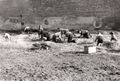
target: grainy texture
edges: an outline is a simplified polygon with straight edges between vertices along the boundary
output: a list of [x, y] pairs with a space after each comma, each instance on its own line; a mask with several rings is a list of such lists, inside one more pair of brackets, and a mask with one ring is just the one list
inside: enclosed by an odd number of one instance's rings
[[[34, 43], [39, 43], [35, 41], [34, 42], [30, 40], [32, 39], [36, 39], [38, 37], [34, 34], [30, 35], [20, 34], [22, 35], [18, 35], [12, 36], [12, 40], [8, 41], [3, 41], [4, 39], [1, 35], [0, 38], [0, 80], [5, 81], [3, 80], [22, 81], [26, 80], [31, 81], [78, 81], [119, 81], [120, 79], [120, 58], [119, 49], [113, 49], [104, 47], [97, 47], [97, 53], [91, 54], [84, 54], [83, 49], [84, 49], [84, 45], [88, 44], [91, 42], [89, 40], [93, 41], [93, 39], [80, 39], [78, 40], [79, 42], [75, 44], [73, 43], [63, 43], [65, 44], [60, 43], [46, 42], [47, 44], [51, 46], [51, 49], [47, 50], [42, 49], [44, 50], [37, 49], [33, 51], [29, 49], [34, 47], [31, 45]], [[107, 42], [109, 39], [108, 37]], [[42, 43], [42, 42], [38, 42], [40, 43]], [[86, 41], [85, 43], [83, 42]]]
[[[110, 42], [110, 38], [109, 31], [105, 30], [120, 30], [120, 4], [120, 0], [0, 0], [0, 31], [0, 46], [0, 81], [120, 81], [120, 32], [115, 32], [118, 39], [117, 43], [114, 42]], [[51, 33], [55, 32], [57, 28], [66, 28], [71, 30], [82, 29], [86, 29], [92, 32], [92, 38], [88, 39], [80, 38], [75, 38], [77, 43], [56, 43], [48, 41], [47, 42], [39, 40], [37, 33], [27, 34], [21, 34], [25, 26], [21, 26], [21, 23], [31, 27], [34, 31], [39, 28], [39, 25], [42, 25], [43, 27], [48, 29], [48, 31], [52, 31]], [[94, 24], [95, 20], [97, 25], [101, 20], [102, 24], [101, 29], [105, 29], [99, 31], [103, 33], [105, 41], [102, 47], [97, 46], [97, 52], [90, 54], [84, 54], [84, 46], [89, 45], [97, 45], [94, 42], [96, 34], [99, 30], [95, 29]], [[6, 40], [3, 36], [3, 32], [12, 32], [10, 39]], [[17, 34], [14, 33], [17, 32]]]

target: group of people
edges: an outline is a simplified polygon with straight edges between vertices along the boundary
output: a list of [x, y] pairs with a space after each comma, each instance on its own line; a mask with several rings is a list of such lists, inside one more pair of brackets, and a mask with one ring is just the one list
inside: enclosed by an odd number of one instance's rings
[[[62, 43], [66, 41], [70, 43], [71, 42], [75, 43], [76, 41], [74, 39], [75, 36], [74, 33], [71, 32], [67, 29], [60, 28], [56, 29], [59, 31], [57, 32], [52, 34], [48, 31], [46, 30], [41, 26], [39, 26], [39, 28], [37, 32], [38, 33], [38, 37], [42, 40], [51, 41], [58, 43]], [[26, 33], [30, 33], [31, 32], [31, 28], [27, 26], [26, 26], [24, 30]]]
[[79, 37], [87, 38], [88, 39], [92, 37], [92, 36], [88, 30], [77, 30], [77, 33], [81, 35]]
[[[57, 28], [58, 32], [51, 34], [49, 31], [45, 30], [44, 29], [42, 26], [39, 26], [38, 33], [38, 35], [41, 40], [52, 41], [58, 43], [68, 42], [69, 43], [76, 43], [75, 39], [73, 39], [77, 36], [72, 32], [68, 30], [70, 29], [59, 28], [58, 29]], [[80, 37], [89, 39], [89, 38], [93, 37], [92, 36], [88, 30], [77, 30], [77, 32], [79, 35], [78, 39]], [[97, 41], [97, 46], [101, 45], [104, 41], [104, 39], [103, 34], [99, 32], [100, 33], [96, 36], [95, 41], [96, 43]], [[117, 38], [113, 32], [110, 32], [111, 39], [109, 40], [113, 41], [117, 41]], [[31, 31], [29, 27], [26, 27], [25, 30], [28, 34], [30, 31]]]
[[45, 29], [39, 26], [38, 35], [41, 39], [41, 40], [45, 40], [43, 39], [46, 38], [46, 41], [52, 41], [57, 43], [61, 43], [65, 42], [66, 39], [68, 43], [69, 42], [70, 43], [71, 42], [75, 43], [75, 40], [72, 38], [74, 38], [74, 34], [67, 29], [58, 28], [58, 32], [57, 32], [53, 34], [52, 34], [49, 32], [45, 30], [43, 30]]

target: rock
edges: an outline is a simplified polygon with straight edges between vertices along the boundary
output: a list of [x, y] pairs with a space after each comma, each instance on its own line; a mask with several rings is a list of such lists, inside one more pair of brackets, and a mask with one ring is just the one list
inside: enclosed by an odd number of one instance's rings
[[32, 45], [35, 47], [31, 48], [35, 50], [36, 49], [43, 49], [47, 50], [51, 48], [51, 46], [46, 43], [36, 43]]

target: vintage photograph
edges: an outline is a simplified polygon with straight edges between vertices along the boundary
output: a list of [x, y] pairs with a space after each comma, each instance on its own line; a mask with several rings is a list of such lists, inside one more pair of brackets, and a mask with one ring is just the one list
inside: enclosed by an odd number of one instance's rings
[[120, 22], [120, 0], [0, 0], [0, 81], [120, 81]]

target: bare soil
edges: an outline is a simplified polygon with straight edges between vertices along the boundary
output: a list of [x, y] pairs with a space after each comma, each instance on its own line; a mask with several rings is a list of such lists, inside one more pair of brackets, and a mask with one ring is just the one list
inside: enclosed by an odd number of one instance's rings
[[[95, 45], [94, 41], [94, 37], [90, 39], [85, 39], [81, 38], [77, 39], [77, 43], [62, 43], [44, 42], [51, 46], [51, 49], [47, 50], [43, 50], [38, 49], [34, 50], [30, 50], [30, 48], [34, 48], [32, 44], [37, 43], [41, 43], [44, 41], [32, 41], [32, 39], [37, 39], [37, 34], [32, 34], [28, 35], [24, 34], [19, 34], [21, 35], [12, 35], [10, 40], [5, 40], [1, 34], [0, 39], [0, 80], [3, 81], [120, 81], [120, 49], [118, 48], [107, 48], [106, 46], [98, 47], [97, 48], [97, 53], [91, 54], [85, 54], [83, 49], [85, 44], [86, 45], [91, 43]], [[109, 41], [109, 36], [107, 33], [105, 36], [107, 40], [105, 41]], [[118, 44], [119, 46], [119, 40], [118, 42], [117, 46]]]

